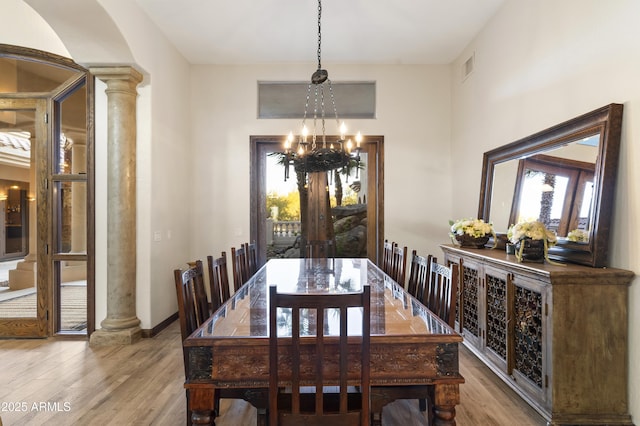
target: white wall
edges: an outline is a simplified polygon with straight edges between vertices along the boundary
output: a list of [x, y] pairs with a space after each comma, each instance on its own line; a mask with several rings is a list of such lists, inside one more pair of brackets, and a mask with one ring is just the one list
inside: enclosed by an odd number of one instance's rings
[[[640, 2], [632, 0], [565, 0], [561, 2], [552, 0], [512, 1], [507, 3], [454, 64], [452, 87], [452, 145], [453, 157], [471, 165], [460, 169], [453, 183], [454, 198], [453, 215], [464, 216], [470, 211], [476, 211], [483, 152], [521, 138], [602, 106], [612, 103], [624, 103], [623, 129], [611, 241], [610, 266], [640, 272], [640, 189], [638, 136], [640, 132], [640, 55], [640, 27], [636, 24], [640, 12]], [[640, 357], [640, 283], [637, 278], [629, 288], [629, 386], [630, 410], [636, 423], [640, 417], [640, 365], [636, 362]], [[464, 62], [474, 51], [476, 67], [472, 75], [463, 83], [458, 74]]]
[[[376, 80], [377, 118], [372, 120], [346, 120], [351, 132], [359, 130], [365, 134], [385, 136], [385, 237], [422, 252], [438, 252], [438, 244], [446, 241], [451, 199], [449, 134], [450, 124], [449, 66], [340, 65], [323, 63], [333, 81]], [[201, 258], [209, 254], [216, 254], [249, 240], [249, 200], [250, 135], [283, 135], [300, 127], [302, 120], [257, 120], [257, 80], [307, 81], [316, 68], [311, 64], [214, 66], [193, 66], [191, 76], [192, 137], [195, 175], [190, 195], [194, 206], [192, 221], [201, 225], [192, 228], [192, 255]]]
[[42, 50], [62, 56], [69, 57], [69, 53], [60, 39], [47, 22], [22, 0], [2, 0], [1, 10], [2, 10], [3, 21], [0, 27], [0, 39], [3, 44], [14, 45], [33, 48]]

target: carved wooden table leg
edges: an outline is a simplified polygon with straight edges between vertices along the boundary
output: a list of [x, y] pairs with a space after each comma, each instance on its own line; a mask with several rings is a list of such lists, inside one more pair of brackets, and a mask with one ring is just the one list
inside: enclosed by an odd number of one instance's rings
[[259, 408], [258, 410], [257, 408], [257, 426], [268, 426], [268, 415], [267, 410], [263, 408]]
[[456, 426], [455, 415], [455, 407], [459, 402], [459, 384], [436, 384], [434, 392], [434, 424], [437, 426]]
[[192, 410], [192, 425], [215, 425], [214, 414], [213, 409], [212, 411], [200, 410]]
[[189, 390], [190, 395], [189, 400], [190, 407], [192, 414], [191, 420], [193, 425], [215, 425], [215, 403], [214, 396], [216, 391], [212, 388], [193, 388]]

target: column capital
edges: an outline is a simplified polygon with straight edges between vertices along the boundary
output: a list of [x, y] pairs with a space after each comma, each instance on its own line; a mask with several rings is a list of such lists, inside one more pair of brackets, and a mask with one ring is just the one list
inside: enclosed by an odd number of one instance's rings
[[131, 83], [138, 84], [143, 80], [143, 75], [133, 67], [127, 66], [116, 66], [112, 67], [96, 67], [90, 68], [90, 72], [101, 80], [107, 83], [114, 80], [126, 80]]

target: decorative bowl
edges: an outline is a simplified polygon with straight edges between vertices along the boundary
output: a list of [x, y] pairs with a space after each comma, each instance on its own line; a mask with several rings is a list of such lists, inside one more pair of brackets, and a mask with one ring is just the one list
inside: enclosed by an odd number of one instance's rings
[[458, 243], [461, 247], [470, 248], [484, 248], [489, 240], [490, 236], [488, 235], [481, 237], [476, 237], [466, 234], [455, 234], [455, 238]]

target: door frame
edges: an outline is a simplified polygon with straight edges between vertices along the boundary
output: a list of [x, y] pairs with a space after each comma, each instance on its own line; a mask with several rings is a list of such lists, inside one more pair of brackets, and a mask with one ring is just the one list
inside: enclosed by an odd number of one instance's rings
[[[257, 243], [259, 264], [263, 264], [266, 260], [266, 220], [268, 216], [266, 210], [266, 157], [268, 153], [281, 151], [286, 135], [270, 135], [266, 136], [250, 136], [250, 238]], [[384, 136], [367, 136], [361, 143], [362, 152], [367, 153], [367, 173], [368, 185], [366, 197], [368, 206], [367, 213], [367, 257], [376, 264], [381, 259], [384, 236]]]

